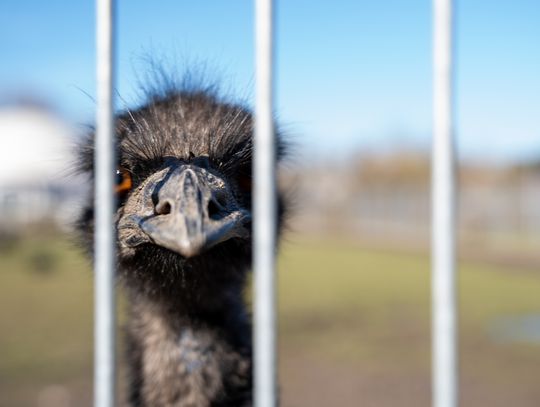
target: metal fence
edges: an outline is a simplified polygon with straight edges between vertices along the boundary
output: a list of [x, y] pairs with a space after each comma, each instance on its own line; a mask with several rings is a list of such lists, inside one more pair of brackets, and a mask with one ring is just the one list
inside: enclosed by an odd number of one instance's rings
[[276, 162], [275, 135], [273, 122], [273, 0], [256, 0], [256, 87], [255, 134], [255, 154], [254, 168], [255, 176], [254, 213], [254, 269], [255, 273], [254, 286], [254, 361], [255, 404], [258, 407], [276, 407], [276, 328], [275, 283], [275, 261], [274, 257], [276, 233], [276, 177], [275, 170]]
[[455, 181], [455, 165], [453, 129], [453, 57], [453, 25], [452, 0], [434, 0], [433, 7], [433, 119], [434, 133], [432, 159], [432, 316], [432, 378], [433, 403], [434, 407], [455, 407], [458, 402], [457, 375], [457, 337], [455, 251], [456, 242], [455, 221], [456, 194]]
[[115, 198], [113, 194], [114, 186], [113, 176], [116, 165], [114, 138], [114, 109], [113, 98], [114, 76], [114, 0], [97, 0], [97, 110], [95, 152], [95, 241], [94, 245], [95, 265], [95, 305], [94, 402], [96, 407], [112, 407], [115, 403], [115, 330], [116, 326], [115, 287], [115, 247], [114, 218]]
[[[452, 103], [452, 0], [434, 0], [433, 20], [434, 24], [434, 128], [432, 194], [433, 216], [432, 220], [433, 290], [433, 406], [438, 407], [452, 407], [458, 404], [457, 373], [455, 266], [455, 190]], [[255, 403], [256, 407], [272, 407], [276, 405], [276, 346], [275, 267], [276, 211], [275, 138], [272, 115], [273, 93], [273, 0], [256, 0], [256, 77], [254, 229], [255, 233], [254, 256], [255, 286], [254, 345]], [[113, 50], [114, 46], [114, 0], [97, 0], [97, 89], [98, 99], [95, 171], [95, 204], [96, 209], [95, 238], [95, 407], [112, 407], [115, 403], [115, 345], [114, 244], [113, 213], [115, 205], [113, 193], [113, 176], [115, 167], [114, 146], [114, 106], [113, 102], [114, 72]]]

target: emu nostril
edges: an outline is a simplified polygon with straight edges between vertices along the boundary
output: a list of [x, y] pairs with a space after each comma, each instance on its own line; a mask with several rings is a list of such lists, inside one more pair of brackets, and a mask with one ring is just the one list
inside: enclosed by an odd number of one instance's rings
[[169, 201], [167, 200], [166, 200], [158, 203], [155, 208], [157, 214], [160, 215], [166, 215], [171, 213], [171, 205]]
[[227, 201], [227, 197], [224, 191], [223, 190], [219, 190], [215, 192], [213, 197], [217, 203], [217, 205], [223, 208], [224, 207], [226, 207]]
[[208, 215], [211, 219], [215, 219], [219, 218], [219, 213], [221, 212], [221, 208], [218, 205], [214, 200], [210, 200], [208, 204]]

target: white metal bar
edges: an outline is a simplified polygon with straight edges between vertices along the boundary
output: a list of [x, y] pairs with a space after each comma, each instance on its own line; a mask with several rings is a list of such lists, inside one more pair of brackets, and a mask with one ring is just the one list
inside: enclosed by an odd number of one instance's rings
[[113, 407], [115, 403], [115, 338], [116, 318], [115, 295], [115, 238], [113, 213], [115, 208], [115, 200], [113, 195], [115, 167], [113, 79], [114, 64], [113, 57], [113, 42], [114, 0], [97, 0], [96, 38], [97, 42], [97, 106], [95, 150], [95, 224], [94, 262], [95, 274], [95, 318], [94, 389], [94, 407]]
[[433, 17], [434, 91], [434, 132], [432, 166], [432, 305], [433, 320], [432, 325], [433, 347], [432, 366], [433, 384], [433, 407], [456, 407], [458, 403], [457, 323], [456, 284], [456, 232], [456, 210], [455, 159], [453, 133], [453, 31], [452, 0], [433, 0]]
[[256, 0], [256, 95], [254, 175], [255, 179], [254, 208], [254, 269], [255, 273], [254, 286], [254, 376], [255, 391], [254, 398], [256, 407], [276, 407], [276, 335], [275, 278], [276, 216], [277, 211], [276, 198], [276, 162], [275, 135], [273, 121], [273, 7], [272, 0]]

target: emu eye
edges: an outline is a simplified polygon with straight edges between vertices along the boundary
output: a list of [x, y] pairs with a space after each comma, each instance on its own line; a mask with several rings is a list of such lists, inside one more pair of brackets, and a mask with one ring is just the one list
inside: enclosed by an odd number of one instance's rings
[[121, 167], [116, 170], [116, 185], [115, 190], [117, 194], [123, 195], [130, 191], [132, 187], [132, 178], [130, 173], [124, 168]]

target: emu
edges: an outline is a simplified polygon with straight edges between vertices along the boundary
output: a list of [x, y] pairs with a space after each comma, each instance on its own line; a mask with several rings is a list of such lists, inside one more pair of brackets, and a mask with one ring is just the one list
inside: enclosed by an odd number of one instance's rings
[[[250, 319], [242, 296], [252, 256], [251, 204], [253, 116], [245, 106], [227, 101], [212, 90], [175, 88], [148, 96], [147, 103], [133, 111], [128, 110], [118, 115], [116, 121], [118, 163], [116, 192], [118, 199], [116, 218], [118, 278], [125, 288], [129, 306], [126, 338], [129, 379], [129, 401], [133, 407], [159, 407], [252, 406], [252, 360]], [[82, 213], [78, 225], [87, 245], [91, 247], [93, 227], [93, 209], [90, 204]], [[92, 176], [93, 158], [92, 136], [80, 148], [80, 168]], [[278, 194], [279, 225], [284, 211], [283, 196]], [[284, 155], [283, 143], [278, 141], [278, 157]]]

